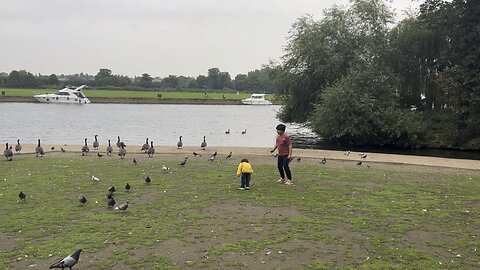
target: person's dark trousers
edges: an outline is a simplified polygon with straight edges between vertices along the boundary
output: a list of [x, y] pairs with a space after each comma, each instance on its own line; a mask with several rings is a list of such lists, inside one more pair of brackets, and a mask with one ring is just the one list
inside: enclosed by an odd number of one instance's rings
[[290, 180], [292, 179], [291, 174], [289, 167], [288, 155], [280, 156], [279, 154], [278, 158], [278, 162], [277, 163], [279, 172], [282, 179], [285, 179], [285, 173], [286, 175], [288, 180]]
[[251, 174], [249, 173], [242, 173], [241, 176], [241, 187], [249, 187], [250, 185], [250, 178]]

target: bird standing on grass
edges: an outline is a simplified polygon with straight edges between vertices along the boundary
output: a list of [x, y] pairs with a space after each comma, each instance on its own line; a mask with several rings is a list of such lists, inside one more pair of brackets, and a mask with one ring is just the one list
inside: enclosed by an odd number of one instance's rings
[[97, 155], [99, 158], [103, 157], [103, 154], [97, 153]]
[[226, 157], [226, 159], [228, 159], [232, 157], [232, 153], [230, 150], [230, 152]]
[[117, 207], [115, 207], [115, 210], [122, 211], [126, 211], [127, 207], [128, 209], [129, 203], [127, 200], [126, 202], [122, 204]]
[[21, 191], [18, 196], [20, 200], [20, 202], [24, 202], [26, 198], [26, 194], [22, 191]]
[[91, 177], [92, 182], [93, 181], [99, 181], [99, 178], [93, 175]]
[[324, 165], [325, 165], [327, 161], [325, 157], [319, 162]]
[[151, 144], [147, 151], [148, 158], [149, 157], [153, 157], [154, 153], [155, 153], [155, 149], [153, 145], [153, 141], [150, 141], [150, 145]]
[[83, 195], [81, 195], [79, 199], [79, 201], [83, 206], [87, 201], [87, 200], [85, 196]]
[[121, 159], [124, 159], [126, 154], [125, 144], [121, 143], [118, 155], [119, 155]]
[[193, 151], [193, 155], [196, 156], [203, 156], [201, 154], [194, 152]]
[[125, 187], [125, 191], [129, 192], [131, 189], [131, 187], [128, 182]]
[[6, 149], [4, 151], [4, 155], [8, 161], [11, 161], [13, 157], [13, 152], [11, 148], [11, 146], [10, 148], [7, 142], [6, 144]]
[[178, 164], [181, 166], [185, 166], [187, 162], [187, 159], [183, 159], [185, 160]]
[[152, 178], [151, 180], [150, 176], [147, 176], [145, 179], [145, 183], [147, 184], [151, 183]]
[[133, 161], [134, 165], [137, 165], [137, 161], [136, 158], [133, 158]]
[[78, 249], [72, 254], [62, 259], [57, 262], [52, 264], [49, 268], [49, 269], [58, 268], [62, 269], [67, 268], [73, 270], [73, 266], [77, 264], [79, 260], [80, 254], [82, 251], [82, 249]]
[[116, 202], [115, 201], [112, 195], [109, 199], [108, 197], [108, 201], [107, 204], [109, 208], [113, 208]]

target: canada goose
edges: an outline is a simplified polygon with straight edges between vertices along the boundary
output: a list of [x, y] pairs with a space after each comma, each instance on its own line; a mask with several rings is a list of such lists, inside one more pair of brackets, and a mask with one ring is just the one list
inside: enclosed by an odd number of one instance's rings
[[119, 155], [121, 159], [125, 159], [124, 158], [126, 154], [126, 149], [124, 147], [126, 146], [122, 143], [121, 143], [118, 155]]
[[10, 148], [7, 142], [6, 144], [6, 149], [4, 151], [4, 155], [8, 161], [11, 161], [13, 157], [13, 153], [11, 145]]
[[243, 135], [245, 135], [247, 131], [245, 128], [242, 132]]
[[145, 151], [145, 153], [146, 153], [149, 147], [148, 138], [146, 138], [146, 140], [145, 144], [142, 145], [141, 151]]
[[17, 143], [15, 147], [15, 151], [19, 154], [22, 149], [22, 146], [19, 141], [21, 140], [17, 139]]
[[98, 151], [99, 143], [97, 139], [98, 135], [94, 135], [95, 139], [95, 141], [93, 143], [93, 147], [96, 151], [97, 149]]
[[122, 142], [120, 140], [120, 136], [116, 137], [118, 138], [116, 145], [118, 148], [121, 148]]
[[180, 135], [179, 140], [177, 143], [177, 149], [181, 149], [183, 147], [182, 136], [181, 137]]
[[204, 135], [203, 142], [201, 144], [202, 151], [203, 149], [204, 151], [207, 145], [206, 141], [206, 137]]
[[35, 150], [36, 153], [36, 157], [38, 157], [39, 153], [42, 158], [44, 154], [43, 146], [42, 148], [41, 146], [40, 139], [38, 139], [38, 144]]
[[149, 149], [148, 147], [147, 153], [149, 157], [153, 157], [153, 156], [155, 152], [154, 146], [153, 145], [153, 141], [150, 141], [151, 146], [150, 147]]
[[111, 157], [113, 149], [111, 145], [111, 141], [109, 138], [108, 143], [108, 145], [106, 149], [107, 156], [108, 155], [110, 155]]
[[89, 153], [89, 148], [87, 144], [87, 138], [85, 138], [85, 143], [83, 147], [82, 148], [82, 156], [87, 155], [88, 151]]
[[230, 134], [230, 129], [227, 129], [227, 131], [225, 131], [225, 134]]

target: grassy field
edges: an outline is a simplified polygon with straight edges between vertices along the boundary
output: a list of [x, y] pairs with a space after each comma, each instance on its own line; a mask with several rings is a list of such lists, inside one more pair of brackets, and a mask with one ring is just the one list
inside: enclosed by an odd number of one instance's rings
[[[184, 155], [159, 153], [152, 159], [140, 153], [129, 153], [123, 161], [116, 156], [99, 158], [93, 154], [83, 158], [79, 153], [50, 153], [42, 158], [27, 154], [15, 155], [13, 161], [0, 160], [0, 179], [2, 183], [0, 194], [0, 269], [47, 269], [50, 264], [80, 248], [84, 250], [75, 270], [96, 269], [480, 269], [480, 171], [473, 171], [402, 165], [374, 164], [369, 168], [342, 161], [328, 161], [326, 165], [320, 165], [317, 160], [304, 159], [291, 165], [297, 186], [277, 185], [276, 159], [268, 156], [248, 156], [255, 171], [250, 192], [238, 190], [239, 181], [234, 176], [239, 159], [225, 160], [225, 153], [219, 153], [218, 160], [210, 163], [208, 150], [201, 158], [190, 155], [186, 167], [178, 166]], [[108, 208], [105, 196], [110, 185], [117, 187], [114, 197], [118, 205], [129, 200], [130, 207], [123, 213]], [[77, 202], [80, 194], [86, 195], [88, 202], [82, 206]], [[18, 195], [21, 190], [27, 194], [26, 202], [19, 202]], [[123, 190], [127, 182], [133, 187], [129, 193]], [[151, 175], [152, 183], [146, 185], [144, 178]], [[98, 183], [91, 180], [92, 174], [99, 178]], [[166, 173], [162, 169], [162, 164], [170, 168]], [[137, 165], [131, 161], [135, 156]]]
[[[238, 95], [235, 93], [207, 93], [207, 96], [202, 92], [158, 92], [136, 91], [105, 90], [89, 90], [87, 89], [83, 91], [87, 97], [92, 98], [153, 98], [158, 99], [160, 94], [162, 99], [222, 99], [225, 94], [225, 99], [232, 100], [238, 100], [250, 97], [250, 94], [242, 93]], [[51, 93], [55, 93], [57, 89], [46, 90], [44, 89], [12, 89], [0, 88], [0, 92], [5, 91], [5, 96], [10, 96], [31, 97], [36, 94]], [[266, 99], [272, 99], [274, 95], [267, 95]]]

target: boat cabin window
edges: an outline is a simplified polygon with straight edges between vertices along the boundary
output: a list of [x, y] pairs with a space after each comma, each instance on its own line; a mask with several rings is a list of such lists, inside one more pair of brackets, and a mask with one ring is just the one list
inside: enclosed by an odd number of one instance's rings
[[61, 95], [67, 95], [68, 97], [69, 93], [67, 92], [59, 92], [56, 94]]

